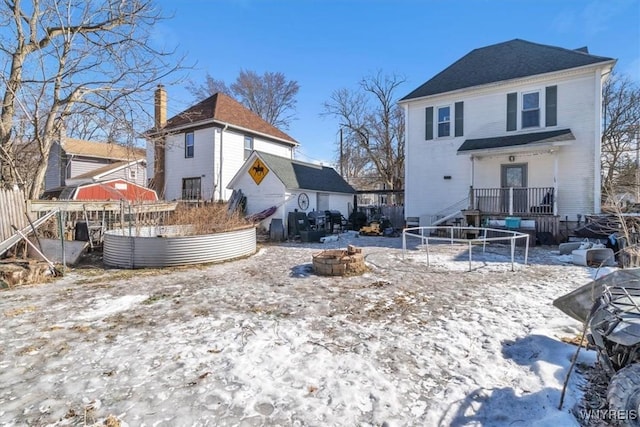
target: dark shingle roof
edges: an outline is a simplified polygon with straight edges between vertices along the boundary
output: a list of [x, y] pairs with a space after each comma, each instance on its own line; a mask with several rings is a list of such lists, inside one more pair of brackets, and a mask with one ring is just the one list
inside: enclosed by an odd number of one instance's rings
[[263, 160], [268, 168], [282, 181], [286, 188], [293, 189], [301, 189], [325, 192], [333, 192], [353, 194], [355, 191], [333, 168], [294, 160], [266, 153], [258, 152], [259, 157]]
[[405, 100], [443, 93], [465, 88], [534, 75], [569, 69], [614, 60], [610, 58], [592, 55], [584, 48], [573, 50], [553, 46], [538, 44], [518, 39], [509, 41], [473, 50], [403, 98]]
[[532, 144], [536, 144], [557, 142], [575, 140], [575, 137], [570, 129], [563, 129], [551, 131], [512, 135], [488, 138], [472, 139], [465, 140], [458, 150], [458, 153], [478, 150], [493, 149]]
[[163, 129], [169, 131], [172, 129], [186, 125], [193, 124], [197, 126], [200, 121], [212, 119], [257, 132], [286, 141], [294, 145], [298, 143], [293, 138], [267, 122], [235, 100], [225, 94], [217, 93], [190, 107], [184, 111], [169, 119]]

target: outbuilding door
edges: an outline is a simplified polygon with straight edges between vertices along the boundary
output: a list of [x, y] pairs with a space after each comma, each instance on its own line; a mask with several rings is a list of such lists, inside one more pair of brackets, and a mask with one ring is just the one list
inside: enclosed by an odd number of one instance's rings
[[317, 193], [317, 210], [321, 212], [325, 211], [330, 209], [330, 203], [329, 205], [330, 198], [330, 194], [326, 193]]

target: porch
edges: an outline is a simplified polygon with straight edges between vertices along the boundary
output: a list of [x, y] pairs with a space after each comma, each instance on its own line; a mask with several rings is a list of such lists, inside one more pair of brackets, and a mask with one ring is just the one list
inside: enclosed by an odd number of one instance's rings
[[476, 188], [470, 187], [469, 194], [469, 205], [467, 209], [462, 211], [465, 221], [469, 225], [478, 227], [492, 222], [496, 220], [500, 221], [510, 217], [520, 217], [522, 225], [518, 227], [517, 231], [528, 233], [532, 236], [532, 244], [536, 243], [536, 238], [545, 244], [559, 238], [560, 230], [560, 218], [557, 214], [557, 204], [556, 200], [557, 190], [553, 187], [526, 187]]
[[476, 188], [470, 187], [469, 194], [469, 205], [467, 209], [480, 211], [487, 216], [557, 216], [556, 191], [554, 187], [520, 187], [486, 188]]

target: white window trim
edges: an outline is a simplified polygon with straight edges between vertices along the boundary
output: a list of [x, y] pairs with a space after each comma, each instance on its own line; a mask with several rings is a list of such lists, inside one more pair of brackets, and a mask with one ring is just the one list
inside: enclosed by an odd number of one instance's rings
[[[187, 158], [194, 158], [195, 156], [195, 132], [186, 132], [184, 135], [184, 157]], [[188, 146], [187, 143], [188, 137], [187, 137], [190, 133], [192, 136], [192, 151], [193, 151], [191, 156], [187, 156], [187, 151]]]
[[[249, 135], [245, 135], [243, 140], [244, 148], [244, 159], [246, 160], [254, 149], [255, 142], [254, 137], [253, 137]], [[251, 140], [251, 145], [250, 149], [246, 147], [247, 138]]]
[[[544, 98], [544, 89], [534, 89], [520, 92], [519, 107], [517, 119], [518, 124], [517, 128], [521, 130], [537, 129], [545, 127], [542, 125], [544, 114], [544, 105], [546, 105], [546, 101]], [[522, 116], [525, 111], [534, 111], [533, 109], [527, 110], [524, 109], [524, 99], [525, 95], [531, 94], [536, 93], [538, 94], [538, 126], [533, 126], [523, 127]]]
[[130, 168], [129, 171], [129, 179], [134, 180], [137, 178], [137, 170], [133, 168]]
[[[452, 131], [452, 114], [455, 114], [453, 104], [446, 105], [435, 106], [434, 116], [435, 114], [434, 121], [434, 139], [444, 139], [451, 138], [454, 133], [456, 133]], [[449, 120], [441, 122], [439, 120], [439, 110], [443, 108], [449, 108]], [[439, 125], [442, 123], [449, 123], [449, 135], [443, 136], [439, 136]]]

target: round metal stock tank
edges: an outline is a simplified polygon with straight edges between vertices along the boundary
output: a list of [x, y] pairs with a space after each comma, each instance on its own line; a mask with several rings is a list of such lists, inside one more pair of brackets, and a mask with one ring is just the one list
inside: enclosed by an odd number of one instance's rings
[[145, 227], [131, 230], [132, 237], [129, 230], [112, 230], [105, 233], [103, 249], [103, 260], [105, 265], [113, 267], [126, 268], [163, 267], [194, 264], [220, 262], [232, 259], [251, 255], [256, 252], [256, 231], [255, 227], [205, 235], [185, 235], [189, 230], [190, 226], [165, 226], [161, 227]]

